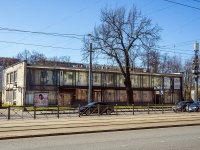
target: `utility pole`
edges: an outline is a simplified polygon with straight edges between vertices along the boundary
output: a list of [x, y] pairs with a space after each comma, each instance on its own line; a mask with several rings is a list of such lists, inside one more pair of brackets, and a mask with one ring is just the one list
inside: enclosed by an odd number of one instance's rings
[[[88, 97], [88, 103], [92, 102], [92, 88], [93, 81], [92, 77], [93, 79], [92, 70], [92, 51], [93, 53], [92, 48], [92, 43], [90, 43], [90, 48], [89, 53], [90, 57], [89, 68], [89, 82]], [[90, 36], [89, 34], [88, 36]]]
[[194, 101], [196, 101], [198, 100], [198, 79], [199, 69], [198, 58], [199, 44], [200, 43], [195, 42], [194, 47], [195, 54], [195, 58], [193, 60], [193, 68], [192, 73], [194, 74], [195, 84]]

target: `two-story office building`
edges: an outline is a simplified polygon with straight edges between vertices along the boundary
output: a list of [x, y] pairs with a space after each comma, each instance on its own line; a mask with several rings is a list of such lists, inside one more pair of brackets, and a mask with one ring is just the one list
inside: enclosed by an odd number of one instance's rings
[[[14, 104], [21, 106], [29, 106], [34, 105], [39, 106], [56, 105], [83, 104], [88, 102], [88, 84], [89, 66], [82, 64], [73, 64], [69, 63], [64, 65], [30, 65], [25, 61], [24, 61], [8, 67], [3, 70], [2, 97], [3, 103]], [[182, 98], [182, 88], [183, 75], [182, 73], [166, 74], [153, 73], [142, 71], [131, 71], [131, 76], [134, 104], [161, 103], [174, 103], [180, 101]], [[127, 98], [124, 83], [124, 78], [118, 68], [119, 67], [93, 66], [92, 73], [93, 78], [92, 83], [92, 101], [105, 101], [110, 103], [127, 104]]]

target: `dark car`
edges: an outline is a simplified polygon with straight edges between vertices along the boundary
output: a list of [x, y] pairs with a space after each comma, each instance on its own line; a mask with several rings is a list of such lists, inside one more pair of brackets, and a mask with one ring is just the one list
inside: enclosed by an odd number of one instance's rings
[[85, 114], [87, 115], [96, 114], [100, 114], [100, 115], [104, 114], [104, 113], [109, 115], [110, 114], [114, 111], [114, 106], [107, 104], [109, 103], [103, 102], [93, 102], [89, 103], [86, 105], [79, 108], [81, 109], [77, 108], [77, 112], [81, 113], [79, 114], [81, 115]]
[[197, 101], [193, 103], [187, 107], [186, 106], [186, 111], [191, 112], [198, 112], [200, 107], [200, 101]]
[[174, 112], [180, 111], [185, 112], [186, 110], [186, 106], [188, 106], [194, 102], [192, 101], [182, 101], [178, 102], [178, 104], [172, 107]]

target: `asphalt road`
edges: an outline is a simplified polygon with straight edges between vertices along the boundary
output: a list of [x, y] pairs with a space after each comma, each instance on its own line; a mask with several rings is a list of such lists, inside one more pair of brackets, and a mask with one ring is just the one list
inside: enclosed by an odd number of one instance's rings
[[163, 150], [198, 150], [200, 146], [200, 126], [188, 126], [186, 127], [160, 128], [156, 129], [135, 130], [129, 131], [123, 131], [104, 133], [77, 134], [72, 135], [44, 137], [36, 138], [18, 139], [4, 140], [0, 141], [0, 150], [39, 150], [37, 149], [45, 150], [103, 150], [113, 150], [111, 149], [120, 150]]

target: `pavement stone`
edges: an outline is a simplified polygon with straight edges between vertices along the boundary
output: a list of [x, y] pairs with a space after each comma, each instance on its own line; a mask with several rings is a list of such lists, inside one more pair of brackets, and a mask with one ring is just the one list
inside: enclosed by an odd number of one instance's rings
[[70, 118], [62, 118], [58, 119], [54, 118], [47, 119], [25, 120], [13, 120], [5, 121], [7, 120], [0, 121], [0, 140], [12, 139], [19, 138], [28, 138], [33, 137], [52, 136], [62, 135], [79, 134], [89, 133], [102, 132], [108, 132], [115, 131], [134, 130], [144, 129], [161, 128], [172, 127], [187, 126], [200, 125], [200, 113], [171, 113], [169, 114], [155, 114], [133, 115], [124, 115], [118, 116], [114, 115], [106, 116], [86, 116], [79, 118], [80, 117]]

